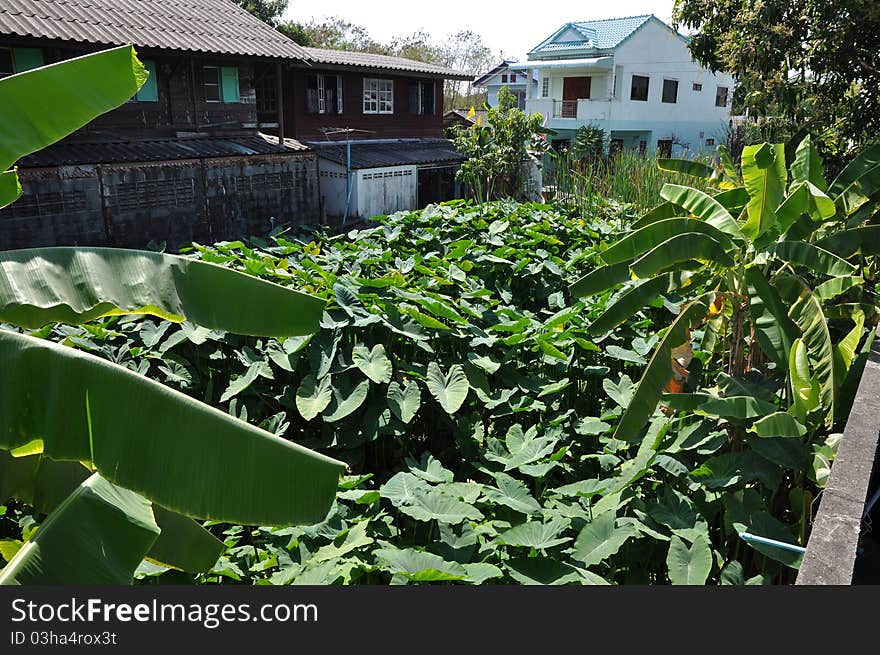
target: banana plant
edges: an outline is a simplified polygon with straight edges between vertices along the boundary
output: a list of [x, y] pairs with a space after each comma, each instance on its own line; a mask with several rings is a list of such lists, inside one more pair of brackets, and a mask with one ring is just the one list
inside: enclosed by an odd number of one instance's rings
[[[345, 464], [282, 439], [114, 363], [23, 332], [52, 323], [80, 324], [107, 316], [151, 314], [173, 322], [191, 321], [204, 327], [250, 335], [280, 337], [316, 333], [326, 304], [319, 298], [210, 263], [166, 254], [105, 248], [58, 248], [0, 252], [0, 431], [0, 501], [16, 497], [48, 517], [11, 557], [0, 575], [0, 584], [128, 584], [144, 558], [184, 571], [199, 572], [211, 569], [225, 546], [193, 519], [268, 525], [310, 524], [324, 519], [331, 505]], [[0, 79], [0, 207], [15, 200], [21, 189], [12, 165], [21, 157], [54, 142], [131, 97], [148, 77], [130, 45]], [[44, 106], [63, 107], [64, 111], [44, 112]]]
[[[680, 390], [674, 376], [691, 357], [694, 333], [701, 332], [703, 350], [720, 352], [729, 379], [740, 380], [753, 368], [785, 377], [788, 404], [796, 420], [830, 428], [844, 416], [842, 392], [853, 365], [866, 314], [877, 313], [871, 303], [848, 302], [846, 297], [858, 295], [864, 279], [862, 262], [854, 261], [853, 254], [877, 254], [880, 241], [874, 227], [859, 224], [875, 214], [880, 196], [880, 146], [863, 151], [829, 186], [825, 180], [821, 159], [808, 136], [797, 145], [791, 166], [787, 168], [784, 144], [764, 144], [745, 147], [739, 171], [722, 146], [716, 166], [677, 160], [661, 160], [661, 168], [710, 180], [718, 192], [711, 194], [686, 186], [667, 184], [660, 192], [665, 201], [632, 225], [632, 230], [600, 253], [602, 265], [570, 286], [574, 298], [618, 289], [622, 292], [588, 328], [600, 337], [663, 295], [675, 293], [683, 299], [681, 312], [660, 342], [615, 430], [615, 438], [630, 441], [637, 438], [662, 400], [672, 408], [699, 409], [701, 403], [709, 403], [723, 415], [742, 403], [734, 396], [724, 400], [728, 409], [719, 411], [717, 400], [702, 393], [683, 398], [664, 392]], [[845, 337], [835, 342], [827, 318], [850, 319], [855, 325]], [[746, 425], [761, 415], [753, 414]]]

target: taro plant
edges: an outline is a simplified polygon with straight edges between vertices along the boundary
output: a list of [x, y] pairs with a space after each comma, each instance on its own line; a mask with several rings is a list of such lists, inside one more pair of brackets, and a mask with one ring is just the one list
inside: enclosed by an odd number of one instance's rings
[[[328, 512], [344, 464], [282, 439], [117, 364], [42, 338], [54, 323], [81, 324], [103, 316], [148, 314], [175, 322], [192, 321], [194, 331], [212, 329], [267, 336], [307, 335], [317, 331], [325, 303], [321, 299], [215, 265], [157, 253], [99, 248], [46, 248], [0, 252], [0, 321], [8, 326], [0, 331], [0, 499], [18, 498], [49, 516], [24, 543], [3, 542], [3, 556], [10, 561], [0, 573], [0, 584], [61, 583], [127, 583], [144, 558], [186, 571], [210, 570], [224, 546], [193, 518], [273, 525], [320, 521]], [[129, 45], [0, 79], [0, 171], [22, 156], [50, 144], [131, 97], [148, 75]], [[11, 203], [21, 192], [14, 169], [3, 174], [0, 205]], [[44, 112], [45, 106], [62, 107], [63, 111]]]
[[[808, 136], [797, 145], [787, 168], [785, 146], [766, 144], [743, 148], [741, 171], [736, 169], [722, 146], [717, 168], [695, 161], [661, 160], [660, 167], [707, 180], [719, 188], [715, 195], [687, 186], [666, 184], [661, 194], [665, 201], [632, 225], [631, 231], [601, 252], [602, 265], [570, 286], [576, 297], [606, 294], [615, 287], [615, 296], [587, 329], [597, 337], [605, 334], [658, 298], [675, 292], [681, 299], [680, 312], [658, 344], [613, 435], [620, 440], [637, 439], [662, 400], [666, 412], [685, 411], [728, 421], [732, 449], [737, 450], [745, 436], [788, 439], [829, 430], [844, 420], [861, 369], [855, 362], [866, 316], [877, 313], [862, 288], [866, 266], [850, 260], [853, 253], [876, 254], [878, 244], [872, 227], [841, 228], [859, 224], [876, 212], [880, 180], [876, 146], [858, 157], [829, 185], [825, 182], [822, 163]], [[701, 370], [714, 367], [719, 373], [717, 388], [697, 392]], [[814, 474], [830, 454], [824, 443], [814, 443]], [[694, 345], [702, 352], [695, 358]]]

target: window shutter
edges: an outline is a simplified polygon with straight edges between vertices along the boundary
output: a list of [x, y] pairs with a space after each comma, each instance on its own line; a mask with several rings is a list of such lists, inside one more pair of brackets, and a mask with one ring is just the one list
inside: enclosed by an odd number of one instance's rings
[[223, 66], [221, 72], [222, 101], [225, 103], [237, 103], [240, 101], [239, 80], [239, 73], [237, 67], [231, 67]]
[[143, 65], [149, 73], [149, 77], [135, 96], [136, 100], [143, 102], [158, 102], [158, 89], [156, 67], [155, 61], [143, 61]]
[[37, 48], [13, 48], [13, 55], [15, 72], [18, 73], [41, 67], [44, 65], [42, 50]]
[[421, 114], [420, 99], [420, 87], [419, 83], [414, 83], [409, 85], [409, 113], [414, 114]]

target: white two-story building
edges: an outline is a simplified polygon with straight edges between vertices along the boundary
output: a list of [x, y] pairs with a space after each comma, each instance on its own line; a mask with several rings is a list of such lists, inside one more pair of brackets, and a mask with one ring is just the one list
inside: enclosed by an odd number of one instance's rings
[[510, 60], [505, 60], [488, 72], [475, 79], [471, 87], [475, 89], [485, 89], [487, 93], [487, 102], [490, 107], [496, 107], [498, 103], [498, 94], [502, 87], [506, 87], [517, 99], [517, 106], [524, 110], [527, 97], [534, 97], [538, 83], [537, 73], [533, 72], [530, 84], [523, 70], [510, 70], [510, 66], [516, 63]]
[[606, 131], [611, 149], [628, 148], [677, 156], [710, 151], [722, 140], [730, 118], [734, 79], [729, 75], [712, 73], [693, 61], [687, 47], [687, 39], [653, 15], [568, 23], [531, 50], [525, 63], [508, 65], [510, 70], [523, 70], [529, 80], [535, 73], [539, 81], [526, 101], [526, 111], [544, 114], [548, 127], [559, 133], [553, 140], [570, 140], [581, 125], [595, 125]]

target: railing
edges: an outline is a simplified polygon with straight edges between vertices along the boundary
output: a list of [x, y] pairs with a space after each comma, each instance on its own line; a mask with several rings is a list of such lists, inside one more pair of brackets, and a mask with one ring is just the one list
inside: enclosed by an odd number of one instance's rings
[[553, 100], [553, 117], [570, 118], [576, 118], [577, 116], [578, 100]]
[[796, 581], [796, 585], [852, 585], [859, 539], [866, 507], [875, 460], [878, 453], [878, 436], [880, 429], [880, 325], [877, 332], [833, 463], [806, 548], [806, 552]]

